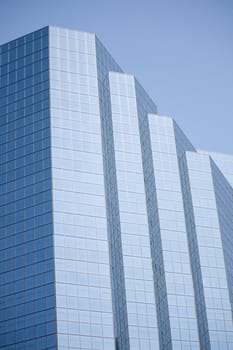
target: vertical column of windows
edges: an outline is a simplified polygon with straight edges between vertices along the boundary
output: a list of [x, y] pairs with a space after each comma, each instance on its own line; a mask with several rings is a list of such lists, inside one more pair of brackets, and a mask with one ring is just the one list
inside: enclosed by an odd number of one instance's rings
[[150, 241], [148, 225], [141, 153], [137, 109], [134, 78], [126, 75], [114, 73], [110, 73], [110, 90], [114, 147], [115, 151], [117, 184], [119, 204], [119, 213], [120, 217], [123, 261], [125, 282], [126, 299], [130, 347], [134, 349], [152, 349], [159, 346], [155, 298], [154, 294], [153, 275], [150, 247]]
[[138, 106], [142, 154], [145, 188], [147, 205], [148, 221], [150, 236], [151, 251], [154, 281], [155, 294], [157, 309], [157, 313], [159, 332], [160, 349], [172, 349], [171, 334], [168, 305], [166, 285], [163, 257], [161, 234], [159, 222], [157, 197], [156, 195], [155, 178], [153, 164], [150, 135], [149, 128], [148, 117], [141, 105]]
[[188, 240], [191, 265], [194, 289], [195, 293], [195, 301], [198, 324], [198, 328], [200, 343], [201, 348], [210, 349], [210, 343], [207, 319], [205, 300], [204, 295], [203, 280], [202, 276], [198, 246], [197, 236], [196, 232], [192, 201], [190, 189], [190, 186], [187, 168], [187, 164], [185, 155], [185, 151], [196, 151], [192, 145], [180, 129], [175, 122], [173, 122], [176, 141], [176, 146], [179, 163], [180, 175], [182, 190], [186, 223], [187, 236]]
[[98, 79], [102, 136], [102, 143], [104, 166], [105, 188], [108, 235], [108, 239], [110, 258], [111, 278], [113, 305], [115, 344], [115, 349], [129, 349], [129, 342], [128, 325], [126, 304], [124, 276], [122, 250], [121, 231], [120, 225], [119, 208], [117, 186], [116, 178], [115, 155], [113, 136], [110, 99], [109, 80], [109, 70], [114, 71], [121, 71], [120, 67], [115, 62], [107, 51], [96, 37], [96, 43]]
[[108, 77], [100, 88], [102, 99], [101, 103], [102, 111], [102, 128], [103, 150], [104, 158], [105, 180], [105, 189], [107, 204], [108, 228], [108, 234], [110, 255], [111, 273], [112, 285], [113, 301], [114, 319], [115, 333], [116, 349], [129, 349], [129, 343], [128, 322], [126, 304], [125, 284], [124, 275], [122, 249], [121, 228], [119, 212], [119, 207], [117, 186], [116, 171], [115, 154], [113, 138], [113, 131], [111, 115], [110, 95], [109, 88], [109, 81]]
[[167, 294], [170, 321], [172, 344], [173, 348], [188, 347], [191, 349], [199, 349], [199, 342], [193, 285], [187, 237], [185, 223], [185, 219], [177, 155], [176, 150], [176, 142], [173, 127], [173, 122], [171, 118], [162, 117], [154, 115], [148, 115], [149, 123], [151, 142], [156, 191], [158, 206], [158, 212], [161, 234]]
[[99, 101], [95, 43], [95, 35], [51, 27], [50, 32], [51, 113], [51, 122], [53, 193], [56, 284], [58, 339], [59, 350], [66, 349], [114, 349], [112, 300], [109, 260], [104, 182]]
[[[215, 190], [213, 185], [212, 170], [215, 174], [215, 182], [220, 180], [215, 169], [211, 168], [209, 156], [195, 153], [186, 152], [187, 168], [189, 178], [192, 200], [193, 209], [200, 264], [202, 276], [208, 327], [209, 331], [210, 344], [211, 348], [222, 349], [232, 349], [232, 320], [231, 309], [223, 251], [222, 241], [216, 204], [216, 200], [215, 191], [221, 191], [219, 183], [215, 183]], [[217, 201], [220, 200], [218, 192]]]
[[0, 133], [1, 153], [1, 235], [1, 298], [2, 302], [0, 312], [2, 324], [0, 348], [9, 349], [56, 349], [56, 325], [53, 250], [53, 240], [51, 183], [50, 133], [48, 63], [48, 27], [38, 31], [1, 46], [1, 80], [0, 95], [1, 113], [0, 117], [1, 127]]
[[233, 213], [233, 190], [229, 183], [220, 171], [216, 164], [211, 160], [211, 165], [213, 180], [214, 187], [215, 191], [216, 203], [218, 213], [219, 223], [221, 233], [223, 250], [228, 282], [228, 286], [230, 297], [232, 311], [233, 309], [233, 258], [232, 254], [233, 248], [233, 219], [232, 221]]

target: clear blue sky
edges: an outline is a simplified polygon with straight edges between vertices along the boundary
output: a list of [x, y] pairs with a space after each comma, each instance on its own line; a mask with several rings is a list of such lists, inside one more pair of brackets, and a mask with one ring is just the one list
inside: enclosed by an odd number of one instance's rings
[[177, 122], [197, 148], [229, 153], [233, 153], [233, 142], [232, 138], [233, 126], [233, 0], [93, 0], [0, 0], [0, 44], [49, 24], [61, 26], [96, 33], [118, 62], [127, 73], [134, 74], [157, 104], [160, 114], [173, 116]]

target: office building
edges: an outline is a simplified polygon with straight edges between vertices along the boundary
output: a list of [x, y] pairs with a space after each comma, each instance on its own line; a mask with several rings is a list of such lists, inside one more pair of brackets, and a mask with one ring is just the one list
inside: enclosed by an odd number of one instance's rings
[[1, 274], [1, 312], [0, 349], [11, 350], [233, 350], [233, 156], [196, 150], [172, 118], [159, 115], [155, 104], [135, 78], [124, 73], [95, 35], [54, 27], [46, 27], [1, 46], [0, 126], [1, 160], [1, 250], [0, 254]]

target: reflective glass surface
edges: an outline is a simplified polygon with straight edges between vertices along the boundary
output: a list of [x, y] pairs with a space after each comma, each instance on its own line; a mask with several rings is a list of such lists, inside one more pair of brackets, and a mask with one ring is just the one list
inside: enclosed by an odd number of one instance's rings
[[101, 133], [95, 38], [93, 34], [82, 33], [63, 29], [51, 28], [50, 33], [51, 135], [52, 155], [54, 240], [58, 341], [59, 349], [114, 349], [114, 338], [110, 270], [107, 229]]
[[1, 113], [0, 117], [1, 169], [1, 248], [0, 258], [1, 270], [1, 309], [0, 314], [1, 322], [0, 349], [15, 349], [19, 350], [32, 349], [56, 349], [56, 325], [54, 271], [53, 240], [53, 227], [51, 181], [50, 129], [48, 51], [48, 27], [1, 46], [1, 84], [0, 91]]
[[233, 295], [233, 156], [196, 150], [172, 118], [158, 115], [156, 106], [134, 76], [126, 75], [94, 34], [54, 27], [47, 27], [0, 46], [0, 205], [1, 209], [0, 284], [0, 349], [17, 350], [233, 350], [233, 327], [232, 323]]

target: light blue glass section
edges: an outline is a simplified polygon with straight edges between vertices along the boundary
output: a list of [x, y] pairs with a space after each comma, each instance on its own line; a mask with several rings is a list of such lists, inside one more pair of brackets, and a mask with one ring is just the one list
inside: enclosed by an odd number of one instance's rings
[[[115, 339], [115, 343], [116, 349], [124, 348], [125, 350], [129, 350], [129, 340], [128, 321], [126, 303], [125, 280], [124, 275], [122, 246], [121, 229], [119, 210], [118, 192], [117, 187], [116, 166], [113, 135], [113, 125], [111, 115], [111, 107], [110, 92], [108, 74], [105, 80], [99, 84], [100, 98], [102, 133], [104, 164], [105, 187], [107, 210], [107, 221], [110, 257], [111, 273], [113, 300], [114, 321]], [[98, 65], [101, 70], [101, 66], [99, 63]]]
[[186, 347], [192, 349], [200, 349], [199, 342], [193, 283], [191, 269], [185, 219], [180, 176], [173, 122], [172, 118], [149, 114], [149, 124], [155, 181], [157, 200], [159, 221], [163, 251], [164, 269], [166, 284], [172, 343], [174, 349], [182, 347]]
[[103, 166], [102, 146], [96, 57], [95, 52], [95, 36], [91, 34], [69, 31], [57, 28], [50, 28], [50, 62], [51, 84], [51, 131], [52, 153], [54, 237], [56, 280], [56, 290], [58, 341], [59, 350], [66, 349], [114, 349], [114, 339], [110, 269], [107, 229]]
[[[216, 204], [216, 198], [215, 189], [219, 191], [216, 178], [216, 188], [214, 188], [212, 169], [216, 172], [216, 169], [211, 168], [210, 158], [206, 155], [196, 154], [198, 153], [187, 152], [186, 154], [191, 192], [197, 239], [203, 283], [207, 317], [211, 349], [224, 349], [231, 350], [233, 345], [232, 338], [233, 335], [231, 307], [227, 282], [226, 270], [225, 266], [220, 225]], [[217, 173], [215, 177], [219, 176]]]
[[173, 121], [174, 130], [176, 142], [177, 155], [178, 155], [181, 184], [184, 207], [186, 226], [187, 236], [189, 247], [189, 251], [191, 266], [195, 296], [195, 302], [198, 325], [200, 347], [204, 349], [209, 350], [210, 348], [210, 344], [207, 320], [206, 308], [204, 294], [203, 282], [202, 278], [200, 260], [198, 248], [197, 236], [195, 226], [195, 222], [191, 194], [190, 186], [187, 167], [186, 156], [186, 151], [191, 151], [196, 152], [193, 146], [176, 123]]
[[117, 184], [121, 230], [122, 249], [125, 283], [125, 287], [128, 322], [130, 349], [153, 349], [159, 347], [158, 330], [157, 322], [152, 263], [151, 259], [150, 242], [143, 175], [137, 104], [135, 90], [135, 82], [133, 77], [128, 75], [110, 72], [109, 76], [113, 135], [115, 155]]
[[[228, 182], [214, 162], [211, 159], [211, 165], [213, 177], [213, 181], [215, 192], [216, 199], [216, 203], [218, 214], [219, 224], [221, 232], [222, 241], [225, 264], [228, 282], [228, 287], [230, 295], [231, 307], [233, 312], [233, 253], [232, 255], [233, 247], [233, 219], [232, 221], [233, 213], [233, 189]], [[224, 165], [226, 164], [224, 161]]]
[[[156, 192], [155, 177], [153, 165], [152, 151], [150, 133], [147, 111], [145, 110], [143, 100], [139, 98], [137, 102], [138, 108], [139, 122], [142, 156], [144, 176], [147, 210], [150, 239], [150, 244], [152, 263], [156, 304], [160, 348], [169, 350], [172, 349], [172, 343], [171, 334], [168, 305], [166, 284], [165, 275], [162, 244], [160, 226], [160, 222], [158, 212], [158, 202]], [[136, 86], [136, 90], [140, 97], [140, 88], [137, 82]]]

